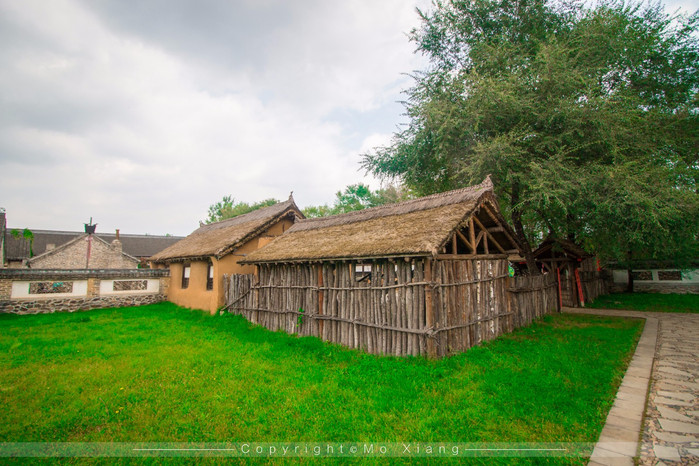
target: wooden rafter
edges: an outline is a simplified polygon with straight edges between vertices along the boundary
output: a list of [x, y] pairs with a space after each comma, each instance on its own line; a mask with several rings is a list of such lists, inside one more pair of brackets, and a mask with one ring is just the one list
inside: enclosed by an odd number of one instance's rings
[[[482, 230], [482, 231], [486, 233], [487, 236], [500, 251], [500, 252], [504, 253], [506, 252], [505, 250], [490, 233], [487, 228], [483, 226], [483, 225], [478, 219], [474, 217], [474, 220]], [[487, 251], [487, 246], [486, 247], [486, 253]], [[486, 243], [487, 245], [487, 240], [486, 239]]]
[[502, 231], [505, 235], [510, 241], [512, 245], [514, 245], [517, 249], [519, 243], [510, 235], [506, 228], [502, 225], [500, 219], [499, 221], [497, 217], [492, 211], [487, 203], [483, 203], [483, 207], [487, 215], [501, 227]]
[[468, 241], [461, 231], [457, 229], [456, 232], [458, 236], [465, 245], [470, 249], [472, 253], [476, 253], [475, 247]]

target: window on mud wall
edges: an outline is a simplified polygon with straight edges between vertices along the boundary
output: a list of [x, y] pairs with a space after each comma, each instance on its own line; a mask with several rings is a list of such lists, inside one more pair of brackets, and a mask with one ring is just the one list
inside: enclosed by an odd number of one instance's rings
[[189, 283], [190, 271], [190, 264], [183, 264], [182, 279], [181, 288], [184, 289], [188, 288]]
[[212, 290], [213, 288], [214, 276], [214, 271], [213, 264], [209, 261], [207, 269], [207, 276], [206, 289], [208, 290]]

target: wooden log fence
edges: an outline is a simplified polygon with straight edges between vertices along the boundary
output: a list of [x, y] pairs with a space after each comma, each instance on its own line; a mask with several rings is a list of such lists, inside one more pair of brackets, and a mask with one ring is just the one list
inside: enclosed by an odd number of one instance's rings
[[464, 350], [530, 323], [535, 319], [556, 310], [557, 296], [556, 281], [554, 276], [511, 278], [507, 276], [508, 264], [504, 259], [445, 259], [373, 260], [367, 273], [367, 262], [325, 262], [318, 264], [264, 264], [259, 266], [257, 275], [226, 275], [226, 301], [229, 312], [242, 315], [250, 321], [272, 330], [280, 330], [301, 336], [312, 336], [376, 354], [440, 357]]

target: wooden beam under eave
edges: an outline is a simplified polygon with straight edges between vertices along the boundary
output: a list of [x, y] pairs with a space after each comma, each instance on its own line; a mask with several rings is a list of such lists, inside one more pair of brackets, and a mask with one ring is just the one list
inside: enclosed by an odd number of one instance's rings
[[[489, 232], [477, 218], [474, 218], [474, 220], [482, 230], [482, 231], [486, 233], [487, 237], [489, 237], [496, 246], [500, 251], [500, 252], [505, 253], [505, 250]], [[486, 244], [486, 252], [488, 252], [487, 249], [487, 241]]]
[[507, 238], [512, 242], [510, 243], [519, 249], [519, 242], [514, 239], [509, 233], [507, 229], [503, 226], [501, 221], [497, 217], [491, 210], [487, 204], [483, 204], [484, 209], [487, 215], [494, 221], [503, 228], [503, 232]]
[[475, 248], [466, 238], [457, 228], [456, 233], [458, 236], [471, 251], [471, 252], [475, 254], [476, 252]]
[[469, 233], [470, 243], [471, 243], [474, 254], [478, 251], [476, 251], [477, 247], [477, 244], [475, 236], [475, 228], [473, 220], [474, 216], [473, 214], [469, 219]]

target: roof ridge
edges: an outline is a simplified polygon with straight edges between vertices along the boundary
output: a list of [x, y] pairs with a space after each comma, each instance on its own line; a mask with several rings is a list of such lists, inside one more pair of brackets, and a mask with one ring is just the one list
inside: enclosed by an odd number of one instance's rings
[[[329, 216], [306, 219], [299, 220], [291, 229], [314, 229], [315, 225], [331, 224], [340, 221], [345, 221], [342, 223], [352, 223], [353, 220], [360, 221], [368, 217], [378, 217], [404, 214], [399, 209], [413, 205], [428, 203], [437, 199], [454, 197], [453, 202], [449, 202], [432, 206], [426, 206], [422, 209], [418, 208], [414, 210], [426, 210], [446, 205], [459, 203], [465, 201], [457, 195], [473, 193], [481, 190], [492, 191], [493, 185], [489, 174], [480, 184], [457, 189], [433, 194], [426, 196], [390, 204], [386, 204], [354, 211]], [[389, 211], [387, 215], [381, 211]]]
[[244, 223], [244, 219], [247, 217], [257, 217], [261, 213], [267, 210], [271, 210], [273, 208], [277, 209], [283, 206], [287, 206], [296, 205], [291, 194], [288, 199], [284, 201], [278, 202], [274, 204], [256, 209], [252, 211], [233, 217], [202, 225], [195, 232], [199, 231], [200, 229], [210, 227], [224, 225], [222, 224]]

